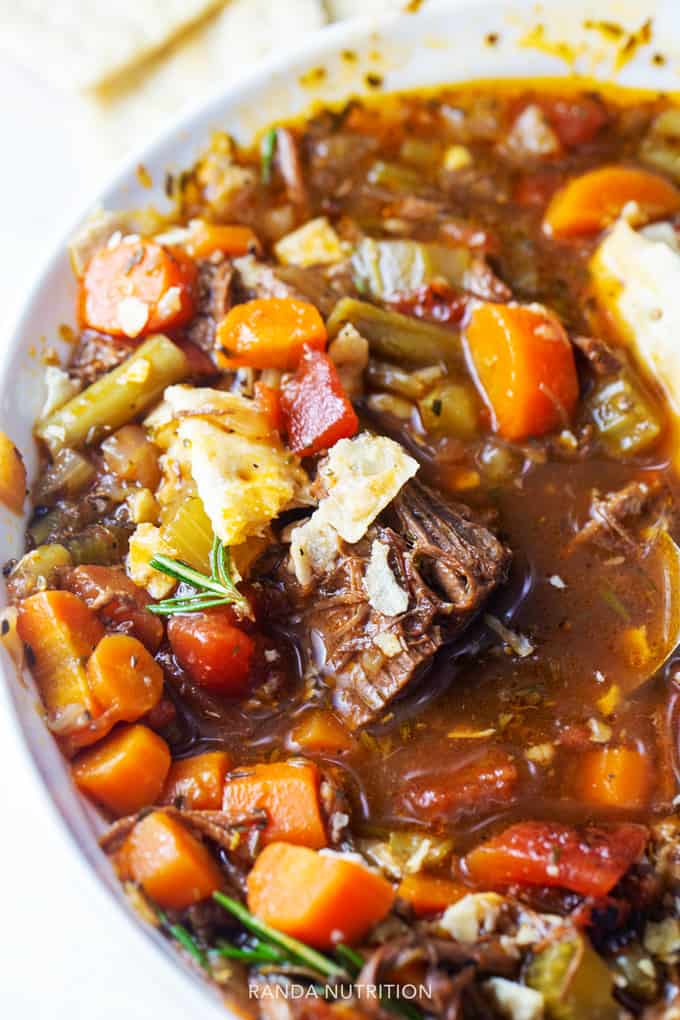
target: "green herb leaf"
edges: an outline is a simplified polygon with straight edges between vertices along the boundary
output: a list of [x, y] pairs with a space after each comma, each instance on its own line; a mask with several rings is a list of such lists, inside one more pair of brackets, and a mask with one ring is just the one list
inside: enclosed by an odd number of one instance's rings
[[274, 929], [251, 914], [248, 909], [237, 901], [220, 892], [215, 892], [212, 897], [226, 910], [235, 916], [246, 929], [265, 942], [284, 950], [293, 963], [301, 963], [327, 977], [345, 976], [346, 972], [344, 967], [296, 939]]
[[232, 576], [232, 568], [230, 552], [223, 544], [219, 538], [215, 537], [210, 555], [211, 576], [204, 574], [179, 561], [163, 555], [155, 556], [150, 562], [151, 567], [175, 579], [192, 585], [197, 591], [192, 595], [169, 598], [149, 607], [150, 611], [158, 615], [168, 615], [194, 612], [217, 606], [231, 604], [237, 606], [244, 615], [252, 616], [251, 608], [247, 600], [238, 590]]
[[191, 934], [183, 925], [170, 922], [167, 916], [164, 912], [158, 911], [158, 916], [161, 923], [173, 937], [195, 960], [203, 969], [209, 970], [210, 968], [208, 957]]
[[262, 140], [261, 149], [261, 180], [264, 185], [269, 185], [272, 178], [273, 164], [276, 146], [277, 132], [276, 128], [272, 127], [267, 131]]

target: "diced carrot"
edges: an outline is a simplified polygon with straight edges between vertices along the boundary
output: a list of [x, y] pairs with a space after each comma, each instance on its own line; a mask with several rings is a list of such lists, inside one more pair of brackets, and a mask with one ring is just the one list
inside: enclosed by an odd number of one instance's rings
[[298, 764], [282, 763], [260, 764], [238, 770], [232, 778], [228, 777], [225, 785], [222, 810], [235, 819], [261, 811], [265, 812], [268, 822], [262, 833], [262, 838], [265, 843], [281, 840], [315, 849], [326, 846], [327, 840], [319, 802], [319, 774], [315, 764]]
[[104, 634], [104, 628], [93, 612], [77, 596], [65, 591], [48, 590], [31, 596], [20, 603], [18, 611], [18, 632], [22, 640], [31, 650], [32, 672], [43, 703], [51, 720], [57, 721], [66, 710], [72, 711], [77, 707], [94, 718], [99, 710], [89, 688], [84, 664]]
[[359, 429], [358, 418], [340, 380], [337, 369], [325, 352], [306, 347], [302, 354], [296, 374], [283, 389], [281, 403], [284, 420], [290, 448], [302, 458], [328, 449], [341, 439], [353, 436]]
[[22, 511], [26, 492], [27, 479], [25, 466], [20, 452], [11, 440], [4, 432], [0, 431], [0, 501], [11, 510], [19, 515]]
[[123, 634], [109, 634], [101, 639], [87, 662], [87, 679], [93, 698], [102, 710], [111, 710], [119, 721], [134, 722], [151, 710], [160, 700], [163, 690], [163, 671], [141, 642], [137, 638]]
[[252, 913], [274, 928], [319, 948], [330, 948], [338, 942], [353, 943], [360, 939], [390, 911], [395, 895], [392, 886], [381, 876], [355, 861], [341, 856], [321, 855], [307, 848], [280, 842], [270, 844], [258, 857], [248, 877], [248, 906]]
[[146, 608], [152, 601], [147, 592], [132, 582], [121, 568], [102, 565], [80, 565], [61, 574], [61, 586], [83, 600], [89, 607], [96, 609], [97, 615], [105, 627], [130, 632], [136, 637], [153, 653], [157, 651], [163, 637], [163, 625], [160, 619]]
[[564, 888], [588, 896], [606, 896], [644, 851], [648, 833], [644, 826], [628, 823], [604, 827], [588, 826], [580, 830], [560, 822], [518, 822], [470, 852], [465, 859], [468, 872], [474, 881], [485, 887], [502, 888], [516, 884], [535, 885]]
[[651, 220], [672, 214], [680, 208], [680, 193], [673, 185], [657, 174], [644, 170], [620, 166], [606, 166], [585, 173], [571, 180], [553, 196], [544, 218], [544, 231], [555, 238], [561, 239], [596, 233], [615, 221], [629, 202], [634, 202], [639, 206], [641, 215], [646, 220]]
[[115, 336], [134, 338], [186, 323], [192, 316], [195, 304], [196, 266], [183, 252], [162, 246], [151, 240], [124, 240], [111, 247], [101, 248], [91, 259], [80, 282], [79, 299], [79, 314], [82, 325]]
[[250, 636], [242, 629], [235, 625], [235, 615], [230, 607], [207, 612], [173, 616], [168, 623], [168, 636], [174, 653], [181, 666], [185, 669], [196, 684], [225, 695], [236, 696], [242, 695], [247, 688], [255, 645]]
[[79, 789], [116, 816], [131, 814], [157, 801], [163, 787], [171, 762], [170, 751], [165, 741], [146, 726], [135, 724], [118, 727], [95, 746], [84, 751], [76, 758], [72, 767], [73, 778]]
[[260, 250], [259, 242], [256, 234], [250, 227], [238, 224], [232, 225], [215, 224], [200, 220], [194, 220], [190, 225], [190, 237], [185, 246], [189, 255], [194, 258], [205, 258], [218, 251], [230, 256], [240, 256], [251, 252], [255, 253]]
[[304, 714], [291, 733], [291, 740], [303, 751], [320, 751], [335, 752], [349, 750], [354, 746], [354, 741], [345, 727], [332, 712], [322, 709], [313, 709]]
[[571, 791], [583, 802], [604, 807], [638, 810], [643, 808], [648, 804], [652, 781], [651, 765], [648, 757], [636, 749], [619, 746], [594, 749], [578, 756], [569, 784]]
[[154, 811], [136, 824], [125, 845], [125, 862], [132, 879], [142, 887], [145, 893], [161, 907], [167, 909], [182, 910], [210, 896], [222, 886], [223, 878], [217, 863], [203, 844], [189, 832], [181, 822], [161, 811]]
[[320, 350], [324, 350], [327, 337], [325, 325], [316, 307], [309, 303], [291, 298], [266, 298], [235, 305], [217, 327], [216, 356], [219, 366], [226, 370], [240, 367], [273, 368], [290, 371], [296, 368], [305, 346]]
[[419, 917], [431, 916], [440, 913], [467, 894], [471, 890], [461, 884], [446, 878], [422, 873], [405, 875], [398, 888], [397, 895], [410, 904], [415, 914]]
[[522, 306], [511, 304], [478, 303], [472, 309], [465, 332], [465, 339], [469, 363], [479, 391], [491, 414], [493, 430], [508, 439], [515, 440], [541, 435], [559, 426], [567, 426], [578, 399], [579, 387], [573, 351], [565, 331], [555, 316], [539, 306]]
[[272, 431], [282, 431], [284, 424], [281, 403], [281, 391], [257, 380], [254, 387], [254, 398], [259, 410], [263, 412], [269, 420]]
[[173, 762], [170, 769], [161, 799], [161, 803], [175, 805], [196, 810], [219, 810], [222, 802], [226, 774], [230, 766], [230, 757], [225, 751], [208, 752]]
[[478, 757], [456, 769], [423, 775], [406, 782], [400, 794], [409, 810], [428, 822], [450, 822], [462, 813], [477, 810], [487, 810], [494, 806], [507, 806], [514, 800], [518, 779], [518, 771], [514, 759], [506, 751], [492, 746]]

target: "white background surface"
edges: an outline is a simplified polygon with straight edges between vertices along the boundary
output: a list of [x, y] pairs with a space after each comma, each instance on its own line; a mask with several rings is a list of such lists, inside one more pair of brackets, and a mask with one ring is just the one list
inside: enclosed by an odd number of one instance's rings
[[[158, 1016], [160, 1001], [167, 1019], [200, 1016], [200, 1000], [173, 969], [165, 966], [155, 950], [118, 910], [106, 909], [106, 931], [100, 918], [107, 894], [94, 875], [83, 867], [47, 796], [6, 711], [0, 714], [0, 791], [3, 814], [0, 843], [0, 872], [2, 887], [2, 921], [0, 925], [0, 1014], [8, 1020], [78, 1020], [86, 1017], [90, 1020], [143, 1020]], [[2, 158], [0, 162], [0, 193], [3, 199], [0, 220], [0, 337], [6, 336], [21, 297], [51, 242], [101, 180], [95, 161], [83, 157], [83, 140], [68, 97], [53, 93], [19, 68], [0, 61], [0, 95], [2, 99]]]

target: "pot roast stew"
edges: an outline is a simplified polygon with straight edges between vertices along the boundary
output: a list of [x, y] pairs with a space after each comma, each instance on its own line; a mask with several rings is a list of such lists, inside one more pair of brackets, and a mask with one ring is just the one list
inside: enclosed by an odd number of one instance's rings
[[[357, 102], [270, 130], [248, 150], [219, 132], [193, 169], [165, 181], [173, 212], [98, 212], [72, 241], [78, 328], [67, 365], [47, 365], [47, 402], [34, 430], [42, 454], [23, 558], [8, 565], [3, 640], [31, 669], [49, 728], [69, 762], [75, 784], [107, 819], [102, 843], [134, 905], [241, 1014], [332, 1020], [333, 1015], [572, 1020], [672, 1017], [680, 1006], [680, 567], [676, 426], [680, 403], [680, 111], [667, 97], [538, 83], [485, 84]], [[0, 494], [19, 513], [26, 473], [11, 440], [2, 435]]]

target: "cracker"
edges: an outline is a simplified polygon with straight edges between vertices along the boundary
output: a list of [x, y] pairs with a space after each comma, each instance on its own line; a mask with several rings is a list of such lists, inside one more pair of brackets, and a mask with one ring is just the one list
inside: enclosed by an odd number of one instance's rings
[[111, 80], [155, 53], [204, 16], [222, 5], [223, 0], [116, 0], [110, 4], [97, 0], [0, 0], [0, 47], [41, 77], [58, 86], [73, 89], [91, 89]]

